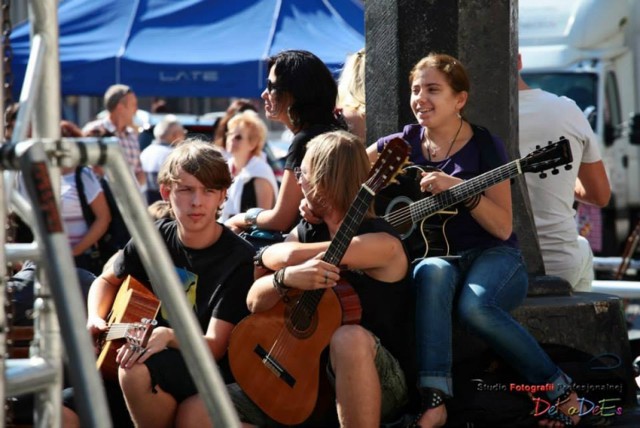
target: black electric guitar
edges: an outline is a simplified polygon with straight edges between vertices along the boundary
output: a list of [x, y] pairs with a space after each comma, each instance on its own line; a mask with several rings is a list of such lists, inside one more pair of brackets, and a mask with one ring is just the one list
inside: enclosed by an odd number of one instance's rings
[[389, 187], [376, 198], [376, 212], [391, 224], [401, 235], [413, 258], [423, 258], [429, 256], [448, 256], [451, 250], [446, 236], [447, 222], [459, 212], [455, 205], [473, 196], [481, 193], [486, 189], [503, 181], [528, 172], [539, 172], [542, 179], [546, 176], [545, 170], [553, 168], [552, 175], [559, 172], [555, 167], [565, 165], [565, 169], [570, 169], [572, 165], [567, 165], [573, 160], [569, 141], [562, 137], [560, 140], [538, 149], [523, 158], [513, 161], [454, 186], [436, 195], [432, 195], [421, 191], [419, 184], [422, 172], [426, 172], [434, 168], [411, 165], [406, 167], [404, 176], [400, 177], [399, 184]]

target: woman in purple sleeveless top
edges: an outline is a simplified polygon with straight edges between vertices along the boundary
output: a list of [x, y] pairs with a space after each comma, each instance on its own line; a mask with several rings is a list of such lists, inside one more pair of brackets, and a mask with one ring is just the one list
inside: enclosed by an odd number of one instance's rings
[[[512, 206], [509, 180], [486, 189], [482, 194], [472, 197], [456, 206], [458, 213], [448, 221], [446, 229], [450, 257], [423, 257], [424, 253], [411, 256], [421, 258], [413, 266], [413, 278], [417, 296], [416, 324], [418, 367], [418, 385], [422, 404], [415, 426], [428, 427], [444, 425], [447, 419], [445, 401], [453, 395], [451, 374], [452, 356], [452, 314], [468, 330], [483, 340], [531, 384], [554, 384], [553, 390], [548, 391], [546, 399], [559, 407], [557, 412], [544, 415], [545, 423], [575, 424], [580, 419], [569, 408], [579, 408], [577, 395], [571, 389], [571, 379], [557, 367], [530, 334], [512, 318], [509, 312], [521, 304], [526, 296], [528, 283], [527, 272], [512, 227]], [[422, 191], [437, 194], [457, 184], [507, 163], [508, 159], [503, 142], [483, 128], [468, 123], [461, 114], [469, 95], [469, 80], [463, 65], [455, 58], [442, 54], [430, 54], [415, 65], [410, 74], [411, 106], [418, 123], [405, 126], [402, 132], [382, 138], [367, 150], [372, 161], [388, 141], [400, 135], [412, 146], [411, 160], [414, 164], [438, 168], [421, 174], [420, 187]]]

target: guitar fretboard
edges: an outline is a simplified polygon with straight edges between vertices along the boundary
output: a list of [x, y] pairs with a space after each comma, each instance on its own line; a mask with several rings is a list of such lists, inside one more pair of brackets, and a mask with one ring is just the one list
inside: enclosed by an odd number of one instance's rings
[[[339, 228], [324, 256], [322, 260], [337, 266], [346, 252], [350, 244], [351, 240], [356, 233], [374, 197], [373, 193], [363, 185], [359, 191], [352, 205]], [[298, 303], [303, 305], [311, 311], [308, 313], [314, 313], [326, 289], [319, 289], [304, 292]]]
[[452, 206], [473, 196], [498, 183], [523, 173], [520, 164], [520, 160], [515, 160], [493, 170], [484, 173], [450, 188], [436, 195], [433, 195], [412, 203], [408, 206], [393, 212], [384, 217], [392, 226], [396, 226], [405, 222], [408, 216], [414, 224], [415, 223], [436, 213]]

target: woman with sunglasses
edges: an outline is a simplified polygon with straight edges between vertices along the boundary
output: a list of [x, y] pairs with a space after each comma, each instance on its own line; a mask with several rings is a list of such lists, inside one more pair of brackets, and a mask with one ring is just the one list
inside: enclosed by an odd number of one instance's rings
[[275, 175], [270, 166], [262, 155], [262, 150], [266, 141], [267, 127], [254, 111], [245, 111], [232, 117], [228, 124], [228, 131], [226, 137], [226, 150], [229, 155], [228, 164], [234, 181], [228, 190], [227, 199], [223, 207], [220, 217], [220, 221], [224, 222], [234, 215], [253, 207], [265, 209], [270, 209], [274, 206], [278, 191]]
[[272, 209], [266, 210], [259, 207], [254, 207], [227, 220], [225, 224], [237, 233], [250, 228], [254, 228], [278, 231], [289, 231], [298, 218], [298, 207], [303, 198], [302, 191], [296, 180], [293, 170], [300, 165], [306, 151], [307, 142], [318, 135], [345, 127], [337, 119], [334, 114], [337, 91], [337, 86], [331, 73], [324, 63], [312, 53], [300, 50], [288, 50], [279, 53], [268, 60], [269, 73], [266, 87], [261, 96], [264, 101], [266, 115], [268, 119], [283, 123], [295, 135], [286, 157], [285, 169], [276, 203]]

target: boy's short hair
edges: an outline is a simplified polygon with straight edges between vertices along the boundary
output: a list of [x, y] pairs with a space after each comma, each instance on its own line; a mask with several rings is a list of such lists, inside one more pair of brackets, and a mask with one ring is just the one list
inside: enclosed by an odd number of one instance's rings
[[177, 182], [180, 172], [183, 171], [192, 175], [198, 179], [204, 186], [210, 189], [222, 190], [228, 189], [232, 182], [232, 178], [227, 163], [220, 152], [211, 144], [195, 138], [185, 140], [177, 145], [175, 149], [171, 151], [161, 168], [158, 174], [158, 184], [169, 186], [173, 183]]

